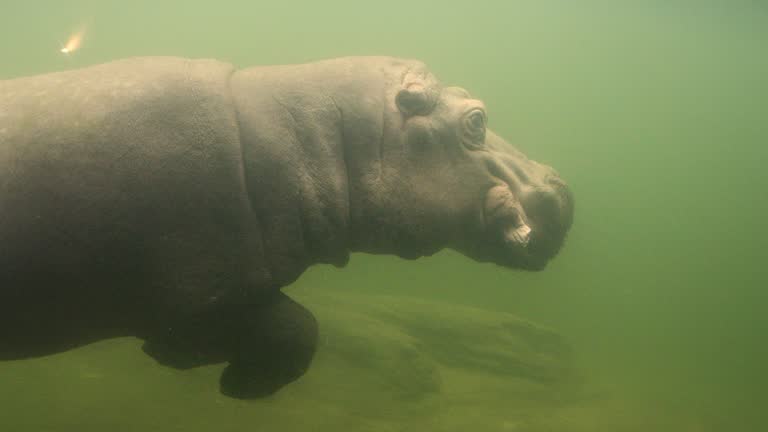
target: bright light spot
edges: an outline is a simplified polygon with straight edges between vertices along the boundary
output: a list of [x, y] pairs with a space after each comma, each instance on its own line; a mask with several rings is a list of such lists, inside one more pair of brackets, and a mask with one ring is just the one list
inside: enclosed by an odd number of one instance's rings
[[68, 39], [66, 43], [59, 51], [64, 54], [69, 54], [75, 51], [80, 48], [86, 30], [83, 29], [71, 35]]

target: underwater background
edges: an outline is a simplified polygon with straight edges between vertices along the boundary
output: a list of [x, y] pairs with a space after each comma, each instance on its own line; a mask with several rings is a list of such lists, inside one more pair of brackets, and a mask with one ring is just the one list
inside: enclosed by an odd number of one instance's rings
[[[767, 431], [768, 388], [766, 224], [768, 197], [768, 3], [761, 0], [674, 0], [316, 1], [0, 1], [0, 79], [75, 68], [130, 56], [163, 55], [217, 58], [241, 67], [302, 62], [345, 55], [389, 55], [422, 59], [443, 83], [463, 86], [487, 104], [490, 127], [535, 160], [555, 167], [574, 190], [576, 219], [565, 248], [543, 273], [524, 273], [473, 262], [451, 251], [410, 262], [387, 256], [355, 255], [346, 269], [316, 266], [285, 291], [317, 314], [325, 338], [314, 366], [306, 376], [267, 400], [243, 402], [218, 394], [219, 365], [182, 372], [164, 368], [142, 353], [138, 339], [115, 339], [40, 359], [0, 363], [0, 430], [7, 431], [508, 431]], [[569, 347], [567, 379], [558, 375], [561, 365], [532, 367], [518, 374], [472, 363], [474, 358], [509, 359], [505, 336], [482, 338], [499, 323], [564, 337], [556, 343]], [[67, 55], [58, 52], [69, 35], [85, 27], [82, 48]]]

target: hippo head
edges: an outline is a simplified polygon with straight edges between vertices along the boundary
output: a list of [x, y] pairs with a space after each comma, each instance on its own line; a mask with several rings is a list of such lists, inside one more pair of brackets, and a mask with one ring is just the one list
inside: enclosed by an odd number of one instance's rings
[[416, 67], [403, 74], [401, 82], [388, 92], [382, 129], [380, 148], [380, 168], [367, 184], [364, 202], [360, 202], [355, 220], [359, 237], [366, 238], [362, 250], [370, 252], [393, 252], [404, 258], [415, 258], [431, 254], [445, 247], [452, 248], [477, 261], [494, 263], [509, 268], [541, 270], [560, 249], [572, 222], [574, 204], [570, 190], [554, 169], [530, 159], [487, 128], [488, 116], [484, 104], [459, 87], [442, 87], [426, 69]]

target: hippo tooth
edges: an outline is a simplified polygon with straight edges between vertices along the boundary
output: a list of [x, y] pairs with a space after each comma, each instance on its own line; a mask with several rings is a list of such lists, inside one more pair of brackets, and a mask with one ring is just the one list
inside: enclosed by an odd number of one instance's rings
[[522, 224], [515, 227], [510, 227], [505, 230], [505, 240], [509, 243], [526, 247], [530, 240], [531, 229], [527, 224]]

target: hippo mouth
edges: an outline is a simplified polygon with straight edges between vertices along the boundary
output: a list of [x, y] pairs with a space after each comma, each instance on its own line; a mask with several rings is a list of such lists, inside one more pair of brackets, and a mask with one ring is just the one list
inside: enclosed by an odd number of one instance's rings
[[483, 209], [483, 232], [471, 255], [480, 261], [493, 262], [504, 267], [536, 271], [543, 270], [548, 262], [557, 254], [561, 247], [572, 222], [573, 201], [569, 191], [563, 182], [555, 178], [547, 187], [520, 191], [515, 195], [507, 184], [495, 185], [487, 193]]

